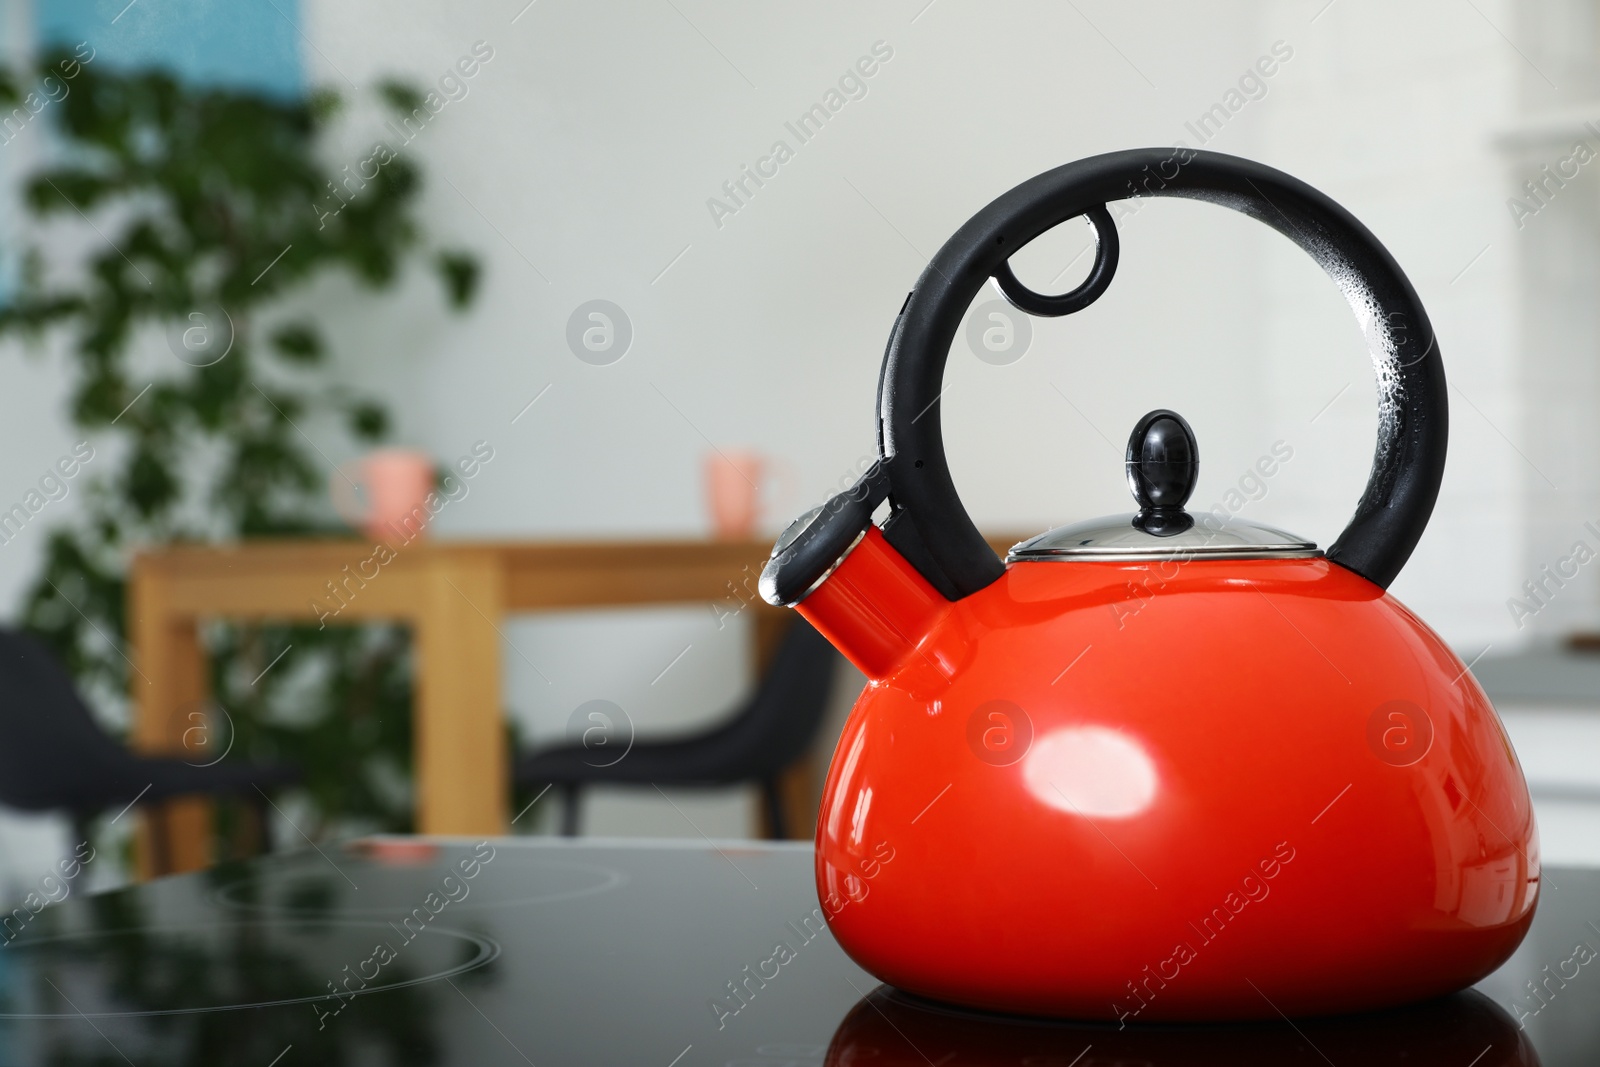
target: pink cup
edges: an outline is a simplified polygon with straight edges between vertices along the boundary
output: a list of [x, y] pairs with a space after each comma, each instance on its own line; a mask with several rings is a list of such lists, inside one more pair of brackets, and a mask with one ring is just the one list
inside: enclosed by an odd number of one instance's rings
[[748, 539], [756, 534], [763, 510], [762, 501], [764, 489], [779, 480], [786, 480], [787, 467], [750, 450], [724, 450], [707, 456], [705, 462], [705, 478], [708, 506], [715, 538], [726, 540]]
[[376, 450], [357, 460], [341, 465], [330, 477], [330, 494], [336, 509], [344, 520], [375, 540], [409, 541], [421, 534], [430, 516], [425, 502], [436, 486], [437, 472], [432, 458], [421, 452], [399, 448]]

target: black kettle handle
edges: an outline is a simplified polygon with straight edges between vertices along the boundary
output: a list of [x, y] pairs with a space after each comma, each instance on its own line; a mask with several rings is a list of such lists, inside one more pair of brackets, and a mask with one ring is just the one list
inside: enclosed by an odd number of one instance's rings
[[958, 497], [944, 452], [939, 405], [949, 347], [972, 300], [991, 276], [1009, 277], [1008, 259], [1040, 234], [1067, 220], [1135, 196], [1175, 196], [1211, 202], [1242, 212], [1282, 233], [1314, 258], [1340, 287], [1360, 322], [1375, 365], [1380, 395], [1378, 440], [1370, 477], [1351, 521], [1325, 555], [1386, 589], [1414, 550], [1434, 507], [1443, 475], [1448, 433], [1448, 406], [1442, 362], [1431, 324], [1413, 288], [1391, 255], [1359, 221], [1328, 197], [1287, 174], [1242, 158], [1198, 150], [1159, 148], [1122, 151], [1079, 160], [1039, 175], [999, 197], [962, 226], [935, 255], [900, 313], [885, 356], [878, 397], [879, 441], [892, 511], [882, 532], [933, 585], [954, 601], [996, 581], [1005, 569], [985, 542]]

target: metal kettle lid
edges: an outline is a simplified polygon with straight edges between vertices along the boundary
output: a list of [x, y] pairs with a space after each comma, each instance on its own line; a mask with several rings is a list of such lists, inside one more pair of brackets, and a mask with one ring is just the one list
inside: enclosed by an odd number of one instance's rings
[[1169, 558], [1246, 559], [1265, 558], [1305, 558], [1320, 555], [1315, 544], [1268, 525], [1238, 520], [1218, 520], [1214, 515], [1204, 514], [1185, 530], [1168, 536], [1156, 536], [1136, 525], [1136, 515], [1109, 516], [1058, 527], [1015, 545], [1007, 555], [1007, 562], [1026, 560], [1143, 560]]
[[1205, 513], [1198, 518], [1184, 509], [1198, 478], [1198, 445], [1191, 427], [1177, 412], [1159, 408], [1140, 419], [1130, 436], [1125, 463], [1128, 485], [1141, 510], [1130, 515], [1101, 517], [1056, 528], [1013, 546], [1006, 562], [1026, 561], [1204, 559], [1307, 558], [1319, 555], [1316, 544], [1268, 525]]

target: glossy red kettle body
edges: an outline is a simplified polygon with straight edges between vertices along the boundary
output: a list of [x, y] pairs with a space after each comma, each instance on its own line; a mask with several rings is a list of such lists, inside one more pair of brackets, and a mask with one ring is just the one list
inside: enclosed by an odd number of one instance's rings
[[[817, 840], [818, 889], [837, 939], [860, 965], [897, 988], [990, 1010], [1132, 1020], [1235, 1018], [1355, 1010], [1425, 998], [1473, 983], [1508, 957], [1531, 923], [1539, 872], [1528, 791], [1492, 708], [1460, 660], [1416, 616], [1371, 583], [1324, 559], [1247, 561], [1014, 563], [999, 581], [949, 606], [915, 648], [864, 692], [845, 729], [824, 790]], [[828, 590], [799, 609], [831, 637], [849, 616]], [[877, 544], [854, 551], [828, 585], [849, 588]], [[1253, 648], [1238, 639], [1247, 631], [1271, 638]]]
[[[1442, 476], [1447, 416], [1439, 351], [1415, 294], [1376, 239], [1334, 203], [1288, 176], [1229, 156], [1149, 151], [1095, 157], [1036, 178], [979, 213], [937, 256], [895, 323], [879, 403], [884, 457], [857, 486], [798, 520], [777, 544], [762, 585], [770, 601], [794, 605], [871, 678], [843, 733], [825, 787], [817, 834], [818, 893], [837, 941], [866, 970], [911, 993], [997, 1011], [1132, 1021], [1238, 1019], [1357, 1010], [1418, 1000], [1472, 984], [1510, 956], [1532, 920], [1539, 884], [1538, 842], [1528, 790], [1503, 728], [1468, 669], [1433, 631], [1385, 591], [1422, 534]], [[938, 427], [937, 400], [949, 338], [976, 290], [992, 275], [1018, 307], [1041, 314], [1068, 314], [1097, 298], [1116, 269], [1116, 234], [1102, 205], [1141, 173], [1166, 175], [1157, 193], [1216, 200], [1273, 224], [1321, 259], [1364, 315], [1386, 405], [1372, 477], [1352, 524], [1326, 552], [1273, 528], [1184, 512], [1198, 473], [1198, 443], [1184, 419], [1161, 409], [1143, 418], [1130, 439], [1126, 473], [1140, 508], [1133, 516], [1067, 526], [1018, 545], [1004, 566], [989, 553], [953, 492]], [[1004, 259], [1040, 232], [1079, 213], [1096, 222], [1101, 248], [1089, 281], [1075, 293], [1047, 298], [1020, 288]], [[870, 516], [887, 498], [891, 517], [879, 528]]]

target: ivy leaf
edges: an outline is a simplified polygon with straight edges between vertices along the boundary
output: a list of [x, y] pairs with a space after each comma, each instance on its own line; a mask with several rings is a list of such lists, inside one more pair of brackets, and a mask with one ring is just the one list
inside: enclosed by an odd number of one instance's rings
[[391, 108], [400, 113], [409, 114], [423, 107], [424, 97], [420, 91], [408, 84], [393, 80], [386, 80], [378, 84], [378, 93]]
[[378, 440], [387, 434], [389, 427], [389, 418], [387, 412], [380, 405], [370, 402], [359, 402], [351, 405], [348, 412], [351, 432], [362, 439], [369, 442]]
[[280, 326], [272, 335], [272, 343], [278, 352], [288, 361], [305, 365], [315, 365], [323, 360], [325, 352], [320, 335], [312, 325], [303, 321]]
[[481, 265], [475, 257], [461, 252], [446, 251], [438, 254], [436, 264], [447, 292], [452, 307], [458, 310], [467, 307], [474, 299], [481, 274]]
[[307, 97], [306, 105], [311, 118], [319, 124], [325, 124], [338, 115], [343, 109], [342, 97], [335, 91], [325, 88], [320, 88], [312, 91]]
[[[93, 464], [78, 479], [79, 509], [53, 518], [42, 562], [21, 602], [21, 623], [51, 643], [89, 699], [128, 691], [130, 666], [117, 650], [128, 630], [126, 567], [134, 546], [186, 540], [322, 536], [332, 532], [324, 467], [300, 426], [331, 415], [362, 442], [382, 438], [391, 422], [383, 405], [304, 370], [333, 360], [317, 313], [272, 319], [275, 302], [337, 277], [391, 289], [413, 261], [439, 271], [448, 305], [462, 307], [478, 290], [480, 267], [470, 254], [431, 249], [417, 220], [420, 167], [412, 158], [382, 158], [376, 174], [318, 138], [339, 115], [340, 96], [322, 90], [288, 101], [221, 86], [192, 84], [167, 72], [90, 62], [86, 53], [0, 70], [0, 118], [49, 68], [72, 87], [45, 115], [55, 147], [38, 166], [16, 159], [29, 217], [55, 219], [55, 226], [19, 229], [13, 284], [0, 303], [0, 340], [50, 335], [52, 358], [62, 359], [73, 424], [96, 429]], [[347, 819], [400, 832], [412, 828], [406, 774], [411, 762], [411, 664], [404, 629], [367, 624], [321, 627], [222, 622], [207, 647], [212, 687], [238, 729], [234, 758], [287, 760], [301, 766], [318, 836]], [[199, 308], [223, 306], [237, 334], [215, 362], [195, 360], [172, 334]], [[408, 114], [424, 106], [424, 90], [389, 81], [378, 88], [382, 107]], [[259, 676], [292, 641], [295, 665]], [[280, 700], [285, 677], [311, 679]], [[279, 718], [289, 702], [314, 714]], [[74, 229], [71, 239], [57, 242], [54, 228]], [[144, 339], [160, 359], [143, 361]]]
[[128, 501], [139, 515], [147, 518], [177, 503], [181, 496], [181, 488], [176, 476], [176, 470], [170, 462], [170, 457], [161, 455], [157, 450], [141, 443], [130, 458], [126, 471], [126, 493]]
[[45, 215], [59, 213], [73, 214], [94, 208], [99, 201], [118, 190], [118, 182], [80, 168], [69, 168], [41, 174], [27, 183], [25, 193], [28, 205], [36, 214]]

